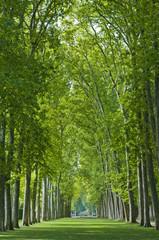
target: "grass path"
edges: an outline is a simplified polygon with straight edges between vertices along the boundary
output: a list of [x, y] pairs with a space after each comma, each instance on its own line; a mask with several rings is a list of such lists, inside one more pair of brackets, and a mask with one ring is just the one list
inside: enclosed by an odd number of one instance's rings
[[82, 218], [72, 219], [67, 218], [63, 219], [60, 219], [49, 222], [45, 222], [41, 223], [28, 227], [22, 227], [13, 231], [0, 232], [0, 239], [7, 240], [36, 240], [50, 240], [48, 239], [57, 240], [159, 240], [159, 231], [157, 231], [153, 228], [147, 228], [141, 227], [136, 224], [127, 224], [122, 222], [104, 219], [88, 219]]

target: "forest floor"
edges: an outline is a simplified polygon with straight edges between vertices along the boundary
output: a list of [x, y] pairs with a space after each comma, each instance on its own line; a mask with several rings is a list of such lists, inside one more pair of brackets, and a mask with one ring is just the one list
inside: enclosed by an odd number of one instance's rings
[[113, 220], [89, 218], [90, 219], [84, 218], [63, 218], [65, 219], [60, 219], [52, 221], [35, 224], [29, 227], [22, 227], [13, 231], [0, 232], [0, 239], [6, 240], [10, 239], [11, 240], [31, 240], [29, 239], [36, 240], [50, 240], [48, 239], [57, 240], [71, 240], [69, 239], [76, 240], [159, 240], [159, 231], [156, 231], [154, 227], [148, 228], [141, 227], [137, 224], [133, 224], [116, 221]]

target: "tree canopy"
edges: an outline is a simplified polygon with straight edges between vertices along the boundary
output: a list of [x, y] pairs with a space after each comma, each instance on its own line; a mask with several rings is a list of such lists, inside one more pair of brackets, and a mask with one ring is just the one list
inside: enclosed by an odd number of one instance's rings
[[159, 185], [158, 173], [159, 169], [159, 67], [158, 60], [159, 22], [158, 18], [159, 4], [158, 0], [126, 0], [122, 1], [108, 0], [71, 0], [26, 0], [7, 0], [0, 3], [0, 127], [0, 230], [11, 229], [19, 227], [18, 218], [19, 207], [23, 205], [23, 225], [28, 225], [40, 220], [41, 213], [43, 221], [66, 216], [70, 217], [73, 206], [77, 208], [82, 205], [89, 210], [96, 208], [97, 216], [128, 221], [134, 223], [139, 216], [140, 225], [147, 227], [151, 226], [150, 219], [154, 219], [156, 229], [159, 230], [159, 201], [158, 197]]

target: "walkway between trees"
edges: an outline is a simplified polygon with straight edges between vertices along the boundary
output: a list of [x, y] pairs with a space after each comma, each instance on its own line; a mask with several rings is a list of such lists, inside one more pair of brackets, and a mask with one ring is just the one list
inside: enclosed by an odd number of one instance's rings
[[154, 230], [156, 228], [148, 228], [140, 227], [136, 224], [127, 224], [123, 222], [116, 221], [104, 219], [93, 219], [79, 218], [75, 219], [69, 218], [63, 218], [65, 219], [60, 219], [49, 222], [45, 222], [41, 223], [28, 227], [23, 227], [14, 231], [0, 232], [0, 239], [21, 240], [27, 239], [46, 240], [50, 239], [55, 240], [70, 240], [68, 239], [77, 240], [116, 240], [114, 239], [121, 240], [159, 240], [159, 232]]

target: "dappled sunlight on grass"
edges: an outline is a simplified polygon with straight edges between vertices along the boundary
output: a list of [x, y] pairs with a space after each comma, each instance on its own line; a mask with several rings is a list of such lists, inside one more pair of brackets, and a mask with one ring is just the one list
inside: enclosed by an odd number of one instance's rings
[[23, 227], [14, 231], [8, 231], [0, 234], [0, 239], [27, 240], [35, 239], [38, 240], [50, 240], [48, 239], [57, 240], [65, 240], [69, 239], [78, 240], [125, 240], [129, 239], [130, 240], [159, 240], [159, 232], [152, 228], [148, 228], [140, 227], [136, 224], [127, 224], [122, 222], [110, 220], [102, 219], [72, 219], [66, 218], [64, 219], [60, 219], [49, 222], [45, 222], [38, 224], [33, 225], [29, 227]]

